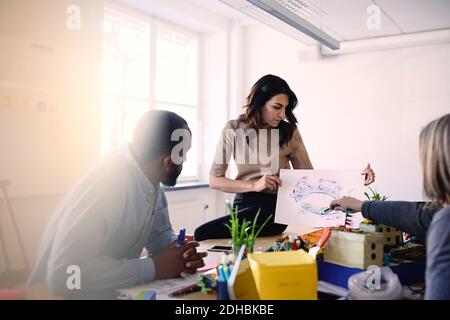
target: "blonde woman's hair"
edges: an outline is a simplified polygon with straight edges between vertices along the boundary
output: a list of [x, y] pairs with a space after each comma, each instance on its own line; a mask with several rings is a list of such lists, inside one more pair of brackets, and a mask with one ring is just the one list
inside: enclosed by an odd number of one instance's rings
[[450, 113], [431, 122], [421, 131], [420, 138], [420, 158], [423, 170], [423, 182], [425, 194], [433, 200], [437, 201], [442, 204], [450, 204]]

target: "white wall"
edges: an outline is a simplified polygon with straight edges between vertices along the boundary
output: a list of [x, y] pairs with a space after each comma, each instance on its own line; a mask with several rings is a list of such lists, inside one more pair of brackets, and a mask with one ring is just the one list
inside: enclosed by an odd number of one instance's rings
[[450, 111], [450, 44], [427, 46], [326, 57], [314, 57], [302, 44], [264, 26], [249, 26], [244, 30], [244, 83], [247, 92], [258, 78], [269, 73], [275, 74], [285, 79], [300, 99], [295, 113], [299, 121], [299, 126], [314, 166], [318, 169], [362, 169], [369, 161], [376, 172], [375, 188], [392, 199], [415, 200], [423, 199], [418, 151], [418, 136], [421, 128], [431, 120]]
[[[100, 102], [103, 0], [80, 0], [75, 3], [80, 10], [80, 29], [68, 29], [67, 24], [73, 14], [67, 13], [67, 9], [74, 3], [69, 0], [56, 1], [52, 0], [31, 1], [23, 0], [2, 0], [0, 10], [0, 37], [1, 41], [0, 54], [0, 101], [10, 99], [11, 102], [7, 108], [3, 102], [0, 106], [0, 143], [5, 154], [0, 164], [0, 179], [11, 179], [10, 193], [14, 196], [31, 196], [63, 193], [86, 169], [99, 154], [100, 136]], [[39, 111], [39, 102], [45, 107]]]
[[[243, 74], [242, 62], [243, 56], [243, 27], [236, 21], [230, 21], [229, 29], [211, 34], [203, 35], [202, 40], [203, 47], [202, 54], [203, 67], [202, 80], [203, 84], [202, 101], [202, 117], [203, 141], [202, 174], [201, 176], [204, 181], [208, 181], [210, 167], [212, 163], [221, 132], [227, 120], [236, 118], [240, 112], [245, 100], [245, 94], [242, 90]], [[217, 191], [212, 191], [215, 196], [215, 206], [211, 208], [211, 214], [207, 220], [221, 216], [226, 214], [225, 200], [234, 198], [234, 194]], [[237, 172], [235, 167], [231, 164], [227, 172], [227, 177], [234, 177]]]
[[[32, 267], [34, 264], [41, 238], [45, 227], [54, 209], [62, 198], [62, 195], [47, 195], [45, 196], [21, 197], [11, 199], [11, 205], [19, 229], [19, 233], [24, 245], [28, 262]], [[8, 211], [4, 199], [0, 199], [0, 217], [2, 230], [4, 234], [10, 266], [13, 270], [24, 269], [25, 263], [20, 252], [20, 248], [15, 231], [12, 224], [11, 215]]]
[[[0, 180], [7, 179], [12, 181], [8, 192], [29, 261], [33, 263], [46, 222], [64, 193], [100, 154], [100, 92], [103, 0], [42, 0], [38, 1], [18, 0], [2, 0], [0, 6], [0, 52], [2, 57], [0, 63], [0, 94], [10, 96], [12, 103], [7, 109], [3, 103], [0, 107], [0, 144], [3, 148], [0, 163]], [[0, 222], [5, 238], [9, 258], [12, 269], [20, 269], [24, 267], [10, 217], [1, 193], [0, 198]], [[80, 6], [81, 30], [69, 30], [66, 24], [70, 16], [66, 9], [73, 4]], [[35, 99], [44, 99], [48, 96], [53, 97], [50, 102], [55, 110], [53, 119], [50, 115], [50, 105], [45, 113], [36, 112]], [[20, 105], [21, 98], [29, 98], [29, 105]]]

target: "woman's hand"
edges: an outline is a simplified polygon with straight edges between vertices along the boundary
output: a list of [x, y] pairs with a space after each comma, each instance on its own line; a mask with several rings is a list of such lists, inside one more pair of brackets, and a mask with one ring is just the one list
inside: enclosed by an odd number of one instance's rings
[[257, 181], [252, 183], [252, 190], [253, 192], [274, 191], [278, 189], [278, 187], [282, 185], [282, 181], [281, 180], [278, 176], [274, 175], [264, 175]]
[[357, 199], [352, 197], [347, 197], [345, 196], [341, 198], [331, 201], [330, 206], [331, 209], [334, 210], [347, 211], [348, 209], [354, 212], [361, 212], [362, 208], [363, 201]]
[[367, 167], [362, 171], [361, 175], [365, 175], [365, 180], [364, 185], [366, 186], [374, 182], [375, 180], [375, 173], [370, 166], [370, 164], [367, 164]]

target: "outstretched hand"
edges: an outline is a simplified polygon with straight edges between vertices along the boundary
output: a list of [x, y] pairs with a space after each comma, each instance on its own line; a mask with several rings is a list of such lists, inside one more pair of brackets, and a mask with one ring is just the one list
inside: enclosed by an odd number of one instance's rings
[[363, 201], [356, 199], [356, 198], [344, 196], [342, 198], [331, 201], [330, 206], [331, 209], [334, 210], [346, 211], [349, 210], [355, 212], [359, 212], [363, 209], [362, 208]]

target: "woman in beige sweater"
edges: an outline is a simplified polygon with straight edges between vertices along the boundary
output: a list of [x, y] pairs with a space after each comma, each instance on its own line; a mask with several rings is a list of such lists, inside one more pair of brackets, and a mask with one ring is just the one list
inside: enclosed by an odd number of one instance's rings
[[[279, 169], [289, 169], [291, 164], [294, 169], [314, 169], [297, 126], [297, 119], [293, 113], [298, 101], [295, 94], [284, 80], [274, 75], [266, 75], [257, 81], [252, 88], [242, 114], [235, 120], [228, 121], [223, 129], [222, 134], [210, 172], [210, 178], [209, 183], [211, 188], [230, 193], [236, 193], [233, 206], [238, 208], [238, 215], [239, 219], [253, 220], [259, 208], [261, 209], [257, 224], [262, 224], [271, 213], [272, 217], [260, 235], [265, 236], [281, 234], [287, 226], [274, 223], [277, 191], [282, 182], [279, 177]], [[206, 223], [195, 230], [195, 239], [199, 241], [212, 238], [229, 238], [229, 233], [224, 224], [229, 221], [229, 216], [225, 216]], [[235, 179], [229, 179], [225, 175], [232, 154], [238, 172]], [[369, 164], [362, 174], [366, 175], [365, 185], [373, 183], [375, 175]]]

